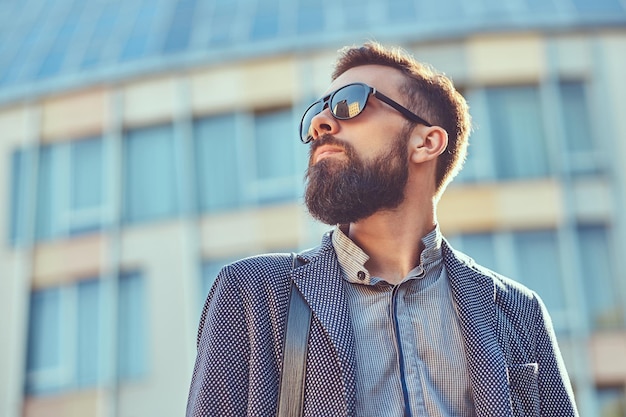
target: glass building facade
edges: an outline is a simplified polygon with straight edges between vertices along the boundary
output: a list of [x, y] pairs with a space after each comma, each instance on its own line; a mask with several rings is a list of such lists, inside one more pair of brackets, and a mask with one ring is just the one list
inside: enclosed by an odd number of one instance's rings
[[442, 0], [434, 4], [419, 0], [344, 0], [329, 2], [266, 0], [91, 0], [13, 0], [0, 3], [0, 155], [4, 161], [0, 175], [0, 238], [0, 370], [0, 414], [9, 417], [59, 415], [127, 417], [182, 415], [195, 356], [196, 331], [202, 302], [222, 264], [260, 252], [299, 250], [317, 244], [326, 227], [311, 221], [302, 206], [302, 183], [309, 150], [298, 140], [297, 127], [302, 110], [326, 89], [337, 48], [371, 39], [400, 46], [449, 75], [468, 100], [475, 126], [465, 167], [441, 201], [439, 219], [445, 236], [458, 248], [486, 266], [511, 277], [536, 290], [549, 308], [583, 416], [626, 416], [626, 250], [626, 103], [626, 5], [620, 0], [520, 0], [515, 2]]

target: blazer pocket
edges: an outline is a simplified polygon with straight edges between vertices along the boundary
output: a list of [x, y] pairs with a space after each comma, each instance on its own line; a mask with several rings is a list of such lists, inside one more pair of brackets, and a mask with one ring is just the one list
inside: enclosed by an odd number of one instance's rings
[[538, 386], [538, 373], [539, 369], [537, 363], [528, 363], [524, 364], [512, 364], [507, 369], [507, 373], [509, 384], [511, 399], [511, 405], [514, 417], [522, 417], [535, 416], [540, 417], [540, 400]]

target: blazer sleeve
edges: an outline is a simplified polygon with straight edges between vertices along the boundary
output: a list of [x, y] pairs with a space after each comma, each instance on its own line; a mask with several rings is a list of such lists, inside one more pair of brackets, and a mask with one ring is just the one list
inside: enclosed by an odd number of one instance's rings
[[225, 416], [246, 416], [250, 347], [243, 298], [236, 278], [227, 265], [219, 274], [205, 302], [200, 321], [197, 343], [197, 356], [192, 377], [186, 412], [186, 417]]
[[535, 295], [537, 313], [535, 327], [537, 337], [536, 354], [538, 365], [538, 382], [541, 416], [565, 417], [578, 416], [577, 410], [571, 385], [558, 345], [551, 319], [541, 298]]

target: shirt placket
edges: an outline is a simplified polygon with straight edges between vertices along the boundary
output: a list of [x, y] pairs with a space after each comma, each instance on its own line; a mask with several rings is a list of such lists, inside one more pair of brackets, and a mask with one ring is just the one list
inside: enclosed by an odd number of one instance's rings
[[410, 310], [406, 304], [407, 292], [411, 286], [412, 280], [408, 280], [410, 281], [399, 284], [395, 289], [392, 302], [393, 306], [392, 311], [395, 325], [396, 341], [398, 352], [400, 378], [403, 388], [405, 407], [405, 417], [415, 417], [427, 415], [426, 412], [424, 392], [422, 388], [421, 374], [420, 370], [421, 362], [415, 342], [415, 328], [413, 325]]

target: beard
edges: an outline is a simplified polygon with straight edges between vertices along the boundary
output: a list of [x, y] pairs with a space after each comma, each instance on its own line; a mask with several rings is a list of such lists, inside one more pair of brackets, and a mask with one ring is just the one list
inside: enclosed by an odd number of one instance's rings
[[[405, 131], [395, 139], [389, 151], [369, 161], [362, 160], [351, 145], [340, 141], [329, 135], [325, 135], [315, 140], [311, 146], [309, 164], [305, 177], [306, 181], [305, 202], [309, 212], [316, 219], [328, 225], [353, 223], [366, 218], [381, 210], [393, 210], [403, 202], [405, 189], [408, 179], [408, 169], [407, 142], [410, 131]], [[325, 158], [314, 164], [312, 159], [316, 149], [325, 144], [333, 144], [343, 148], [346, 158], [338, 159], [334, 157]]]

